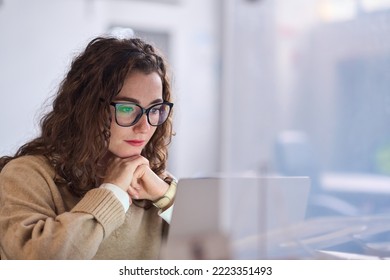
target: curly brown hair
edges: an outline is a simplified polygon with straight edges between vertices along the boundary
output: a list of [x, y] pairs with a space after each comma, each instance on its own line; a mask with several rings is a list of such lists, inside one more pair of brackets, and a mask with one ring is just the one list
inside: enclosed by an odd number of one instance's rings
[[[111, 119], [110, 104], [115, 96], [119, 93], [128, 74], [133, 71], [140, 71], [147, 75], [155, 71], [161, 77], [163, 89], [163, 100], [171, 102], [171, 88], [166, 62], [161, 54], [152, 46], [139, 38], [121, 39], [110, 37], [99, 37], [94, 39], [87, 45], [86, 49], [73, 60], [69, 71], [60, 86], [53, 103], [53, 109], [40, 120], [42, 135], [20, 147], [14, 156], [5, 156], [0, 159], [0, 171], [10, 160], [25, 155], [41, 155], [46, 157], [54, 168], [57, 175], [55, 179], [57, 184], [66, 185], [74, 194], [81, 195], [100, 184], [106, 170], [103, 159], [107, 153], [110, 136], [110, 127]], [[165, 171], [168, 154], [168, 145], [171, 141], [172, 135], [172, 113], [165, 123], [157, 127], [156, 131], [142, 152], [142, 155], [148, 159], [152, 170], [158, 175], [162, 175]]]

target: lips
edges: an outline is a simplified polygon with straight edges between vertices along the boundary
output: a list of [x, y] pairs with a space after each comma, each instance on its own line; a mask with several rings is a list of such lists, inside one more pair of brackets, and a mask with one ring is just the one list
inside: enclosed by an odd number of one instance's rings
[[137, 146], [135, 147], [143, 146], [145, 142], [144, 140], [126, 140], [124, 141], [132, 146]]

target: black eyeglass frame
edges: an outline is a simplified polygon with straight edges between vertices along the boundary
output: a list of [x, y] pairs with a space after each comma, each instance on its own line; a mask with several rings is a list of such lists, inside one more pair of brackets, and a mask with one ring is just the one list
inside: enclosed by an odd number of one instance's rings
[[[122, 127], [129, 127], [135, 125], [141, 118], [144, 114], [146, 114], [148, 123], [152, 126], [156, 127], [162, 125], [168, 118], [171, 112], [174, 103], [173, 103], [166, 101], [162, 101], [164, 102], [153, 104], [147, 108], [143, 108], [143, 107], [136, 103], [128, 102], [111, 102], [110, 105], [114, 106], [115, 110], [115, 120], [118, 125]], [[115, 106], [119, 104], [129, 104], [134, 105], [140, 108], [142, 113], [137, 116], [133, 122], [129, 125], [120, 125], [117, 119], [117, 106]], [[169, 111], [167, 115], [167, 118], [160, 124], [155, 125], [150, 122], [149, 115], [150, 110], [154, 107], [160, 105], [165, 105], [169, 106]]]

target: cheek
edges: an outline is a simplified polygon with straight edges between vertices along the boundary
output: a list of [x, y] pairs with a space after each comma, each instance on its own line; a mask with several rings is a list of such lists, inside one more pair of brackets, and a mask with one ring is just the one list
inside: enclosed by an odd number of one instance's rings
[[150, 131], [149, 139], [147, 140], [150, 140], [156, 132], [157, 128], [156, 127], [152, 127], [150, 130]]
[[124, 136], [125, 138], [126, 131], [127, 130], [122, 127], [118, 126], [115, 122], [115, 120], [111, 123], [110, 130], [110, 143], [115, 143], [122, 139], [122, 141]]
[[118, 131], [114, 122], [116, 121], [112, 121], [111, 123], [110, 130], [110, 138], [115, 138], [117, 136], [118, 132]]

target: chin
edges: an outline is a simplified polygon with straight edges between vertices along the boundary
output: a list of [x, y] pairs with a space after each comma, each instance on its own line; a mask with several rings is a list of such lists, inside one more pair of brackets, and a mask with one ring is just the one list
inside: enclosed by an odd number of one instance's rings
[[144, 147], [129, 147], [128, 145], [124, 145], [122, 146], [118, 146], [109, 148], [109, 151], [115, 156], [119, 158], [123, 158], [123, 159], [131, 157], [140, 155], [141, 154]]
[[142, 149], [138, 150], [136, 150], [124, 152], [120, 152], [115, 154], [117, 157], [122, 158], [127, 158], [135, 156], [137, 156], [141, 155]]

